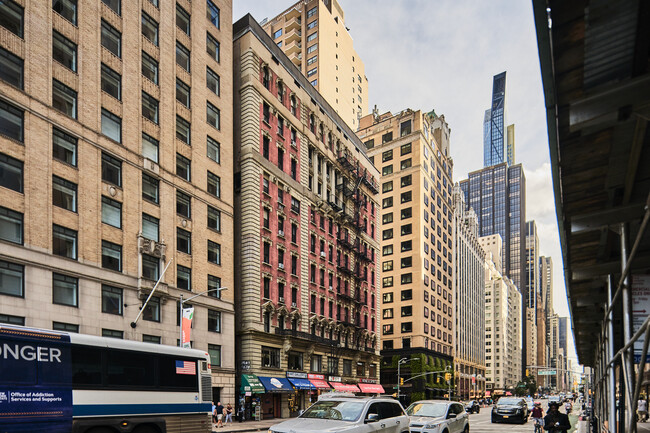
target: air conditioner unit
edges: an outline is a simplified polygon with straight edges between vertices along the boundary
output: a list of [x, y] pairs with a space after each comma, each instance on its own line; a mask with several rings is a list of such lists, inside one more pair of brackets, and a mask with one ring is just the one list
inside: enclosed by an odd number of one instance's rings
[[282, 230], [278, 230], [278, 236], [284, 237], [284, 231]]
[[285, 268], [284, 263], [279, 263], [278, 266], [279, 269], [283, 269]]
[[331, 293], [333, 291], [333, 287], [331, 286], [329, 286], [328, 289]]
[[292, 302], [291, 307], [295, 309], [296, 307], [297, 309], [297, 304], [296, 302]]
[[325, 251], [321, 251], [320, 253], [321, 257], [325, 258], [326, 257], [326, 253]]
[[283, 304], [284, 303], [284, 299], [283, 297], [279, 297], [279, 303]]

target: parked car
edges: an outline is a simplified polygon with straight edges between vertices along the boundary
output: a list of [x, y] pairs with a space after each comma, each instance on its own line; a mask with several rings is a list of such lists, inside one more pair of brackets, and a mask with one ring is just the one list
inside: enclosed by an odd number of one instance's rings
[[410, 418], [410, 433], [417, 433], [424, 432], [429, 433], [469, 433], [469, 417], [461, 403], [442, 400], [423, 400], [411, 404], [406, 410]]
[[527, 422], [528, 420], [529, 413], [526, 402], [523, 398], [509, 397], [502, 397], [492, 409], [491, 419], [492, 423], [503, 422], [518, 422], [522, 424]]
[[480, 404], [475, 400], [471, 400], [465, 405], [465, 409], [467, 413], [477, 413], [477, 415], [480, 411]]
[[271, 433], [284, 433], [288, 432], [305, 433], [336, 432], [343, 431], [351, 433], [409, 433], [409, 419], [400, 403], [391, 397], [364, 397], [347, 394], [330, 393], [322, 395], [318, 401], [311, 406], [301, 416], [274, 425], [267, 431]]

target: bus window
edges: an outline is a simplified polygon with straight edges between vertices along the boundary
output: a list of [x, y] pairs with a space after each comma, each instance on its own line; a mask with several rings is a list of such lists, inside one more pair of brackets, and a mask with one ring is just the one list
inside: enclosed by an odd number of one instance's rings
[[[198, 392], [198, 374], [199, 372], [196, 366], [196, 361], [167, 355], [163, 355], [159, 357], [160, 380], [161, 386], [167, 390], [182, 391], [187, 391]], [[181, 360], [194, 362], [195, 366], [195, 374], [177, 374], [176, 361], [181, 361]]]
[[101, 357], [102, 349], [90, 346], [82, 346], [72, 345], [72, 385], [84, 387], [83, 385], [101, 385], [101, 368], [102, 366]]
[[155, 387], [155, 370], [154, 366], [155, 356], [148, 354], [135, 352], [113, 351], [107, 351], [107, 376], [106, 387]]

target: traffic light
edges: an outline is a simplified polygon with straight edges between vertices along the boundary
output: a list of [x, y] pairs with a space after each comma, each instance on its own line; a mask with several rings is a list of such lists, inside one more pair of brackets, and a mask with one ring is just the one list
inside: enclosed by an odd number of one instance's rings
[[400, 378], [400, 385], [404, 385], [404, 378]]
[[526, 376], [529, 376], [529, 369], [526, 369]]
[[451, 373], [445, 373], [445, 379], [446, 381], [450, 381], [452, 376]]

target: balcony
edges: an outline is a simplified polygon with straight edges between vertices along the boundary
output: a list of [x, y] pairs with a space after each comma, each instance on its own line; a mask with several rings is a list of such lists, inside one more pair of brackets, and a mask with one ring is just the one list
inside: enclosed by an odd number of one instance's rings
[[338, 191], [342, 191], [344, 195], [344, 196], [348, 197], [353, 195], [354, 193], [354, 187], [351, 182], [345, 182], [345, 181], [336, 185], [337, 192]]
[[362, 178], [362, 182], [367, 186], [369, 190], [375, 194], [379, 194], [378, 183], [376, 180], [372, 175], [366, 172]]
[[354, 250], [355, 246], [350, 242], [348, 238], [338, 238], [337, 241], [337, 245], [338, 245], [349, 250]]
[[332, 340], [311, 334], [291, 329], [282, 329], [275, 327], [275, 333], [276, 335], [289, 337], [296, 338], [313, 342], [329, 346], [335, 346], [339, 343], [335, 340]]
[[294, 54], [300, 53], [302, 50], [302, 45], [300, 41], [299, 40], [295, 40], [285, 45], [285, 53], [290, 57]]
[[301, 29], [302, 25], [301, 12], [294, 8], [285, 15], [286, 19], [285, 24], [285, 32], [289, 32], [290, 30], [297, 29]]
[[353, 276], [353, 271], [346, 266], [337, 265], [337, 269], [339, 272], [348, 276]]
[[287, 29], [285, 35], [284, 43], [287, 44], [291, 42], [297, 41], [299, 42], [301, 41], [302, 33], [299, 27], [297, 28], [292, 28], [291, 30]]

